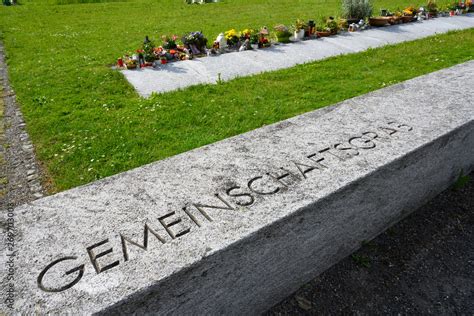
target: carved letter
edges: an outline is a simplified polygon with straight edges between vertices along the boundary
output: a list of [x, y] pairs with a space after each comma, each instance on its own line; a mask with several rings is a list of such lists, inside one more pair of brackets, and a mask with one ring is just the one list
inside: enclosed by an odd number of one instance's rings
[[182, 220], [178, 217], [177, 219], [170, 221], [172, 222], [166, 223], [165, 220], [167, 218], [176, 215], [176, 211], [172, 211], [168, 213], [158, 218], [158, 219], [163, 226], [171, 237], [173, 239], [177, 238], [186, 234], [190, 232], [190, 228], [189, 228], [182, 230], [175, 234], [170, 228], [175, 225], [179, 224]]
[[212, 205], [196, 204], [192, 204], [195, 208], [199, 210], [204, 217], [210, 221], [212, 221], [212, 219], [207, 213], [204, 209], [205, 208], [215, 209], [228, 210], [235, 210], [230, 204], [221, 197], [220, 196], [220, 195], [216, 193], [215, 196], [227, 206], [225, 207]]
[[405, 131], [407, 132], [413, 130], [413, 128], [412, 127], [405, 124], [392, 121], [393, 122], [388, 122], [389, 125], [394, 125], [397, 130], [401, 131]]
[[349, 144], [349, 146], [344, 147], [344, 145], [340, 143], [334, 145], [334, 149], [335, 149], [343, 153], [344, 155], [344, 157], [339, 157], [340, 159], [345, 160], [353, 157], [360, 154], [359, 153], [358, 150], [357, 150]]
[[79, 265], [79, 266], [65, 272], [65, 275], [68, 275], [77, 271], [79, 272], [76, 278], [71, 282], [61, 287], [57, 288], [48, 288], [43, 285], [43, 280], [44, 276], [48, 271], [50, 269], [54, 266], [60, 262], [67, 260], [74, 260], [78, 257], [70, 256], [71, 257], [66, 257], [58, 259], [54, 261], [49, 264], [42, 270], [37, 279], [37, 283], [40, 289], [46, 292], [59, 292], [63, 291], [72, 287], [79, 282], [82, 277], [84, 273], [84, 264]]
[[281, 180], [291, 175], [291, 176], [295, 176], [293, 177], [297, 178], [297, 176], [293, 174], [292, 174], [288, 171], [283, 168], [279, 168], [284, 171], [284, 173], [280, 175], [274, 175], [270, 173], [267, 173], [268, 177], [269, 176], [283, 185], [283, 186], [287, 187], [290, 185], [286, 183]]
[[146, 251], [147, 250], [148, 242], [148, 232], [152, 233], [156, 238], [164, 244], [165, 243], [166, 243], [165, 239], [163, 238], [157, 233], [153, 230], [145, 223], [144, 227], [143, 242], [143, 246], [138, 243], [126, 237], [121, 234], [119, 234], [121, 238], [122, 250], [125, 262], [129, 260], [128, 248], [127, 247], [127, 242], [142, 249]]
[[86, 248], [90, 258], [92, 265], [93, 265], [96, 272], [98, 274], [114, 267], [120, 264], [118, 260], [110, 264], [103, 267], [101, 267], [96, 260], [112, 252], [114, 248], [110, 248], [98, 254], [95, 254], [92, 250], [97, 247], [101, 246], [109, 241], [110, 240], [106, 239], [105, 240], [90, 246]]
[[272, 191], [265, 192], [256, 190], [252, 188], [252, 184], [256, 181], [263, 178], [262, 176], [258, 176], [253, 178], [248, 182], [248, 188], [253, 192], [257, 194], [264, 195], [271, 195], [276, 193], [281, 189], [278, 187], [276, 188]]
[[253, 204], [255, 200], [253, 196], [251, 194], [247, 193], [232, 193], [233, 191], [241, 189], [241, 187], [239, 186], [234, 186], [230, 188], [226, 191], [226, 193], [227, 195], [233, 197], [247, 197], [248, 199], [248, 201], [246, 202], [242, 202], [238, 201], [234, 202], [238, 205], [243, 206], [249, 206]]
[[[292, 162], [295, 164], [299, 171], [305, 179], [307, 178], [306, 173], [307, 173], [315, 169], [322, 169], [326, 167], [317, 162], [315, 165], [310, 165], [301, 163], [294, 161]], [[322, 157], [321, 159], [323, 159]]]
[[349, 144], [351, 144], [351, 145], [361, 149], [371, 149], [376, 147], [376, 144], [370, 139], [365, 138], [361, 137], [353, 137], [349, 139]]
[[384, 132], [390, 136], [398, 132], [394, 129], [389, 127], [380, 126], [378, 129]]

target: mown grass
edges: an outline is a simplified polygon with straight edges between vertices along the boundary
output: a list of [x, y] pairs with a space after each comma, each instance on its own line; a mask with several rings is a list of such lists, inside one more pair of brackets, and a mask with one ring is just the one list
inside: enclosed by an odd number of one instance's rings
[[[60, 191], [160, 159], [280, 120], [321, 107], [403, 80], [462, 62], [473, 58], [474, 30], [469, 30], [374, 50], [359, 54], [338, 57], [289, 69], [231, 81], [217, 85], [198, 86], [176, 92], [155, 96], [149, 99], [141, 99], [119, 72], [110, 69], [110, 64], [125, 51], [135, 49], [146, 34], [156, 38], [160, 34], [183, 33], [187, 31], [201, 29], [211, 38], [221, 31], [233, 27], [238, 28], [292, 22], [296, 17], [306, 19], [323, 15], [336, 15], [340, 1], [290, 0], [236, 0], [201, 6], [184, 4], [174, 0], [62, 5], [48, 5], [35, 2], [16, 7], [0, 8], [0, 26], [1, 36], [6, 48], [11, 80], [24, 114], [39, 158], [44, 164], [51, 179], [51, 191]], [[376, 8], [402, 6], [406, 1], [382, 1], [376, 1]]]

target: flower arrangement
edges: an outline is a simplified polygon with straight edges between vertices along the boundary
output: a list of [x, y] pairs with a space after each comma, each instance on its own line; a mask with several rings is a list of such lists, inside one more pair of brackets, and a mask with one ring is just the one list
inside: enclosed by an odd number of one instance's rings
[[246, 28], [240, 32], [240, 40], [243, 42], [248, 39], [250, 44], [258, 44], [259, 40], [259, 33], [254, 29]]
[[240, 40], [240, 33], [234, 29], [227, 30], [224, 34], [228, 46], [233, 47], [237, 46]]
[[162, 38], [163, 42], [162, 47], [165, 49], [176, 49], [177, 47], [177, 40], [179, 38], [175, 35], [170, 36], [166, 35], [163, 35]]
[[[154, 66], [159, 62], [163, 64], [174, 61], [192, 59], [193, 55], [225, 53], [227, 45], [242, 50], [261, 48], [271, 46], [270, 33], [267, 27], [259, 29], [247, 28], [239, 32], [235, 29], [231, 29], [219, 35], [213, 44], [213, 48], [206, 52], [208, 39], [199, 31], [187, 33], [181, 39], [182, 44], [178, 44], [178, 35], [162, 35], [162, 46], [155, 47], [154, 43], [146, 36], [141, 48], [132, 53], [128, 53], [117, 59], [117, 68], [135, 69], [139, 67]], [[372, 11], [371, 0], [343, 0], [344, 17], [360, 18], [361, 22], [348, 23], [348, 19], [335, 18], [331, 17], [323, 19], [315, 25], [314, 20], [310, 20], [308, 24], [298, 18], [290, 29], [295, 32], [294, 40], [313, 37], [314, 33], [319, 37], [337, 34], [339, 30], [347, 28], [351, 31], [365, 28], [366, 24], [362, 19], [368, 17]], [[428, 4], [418, 10], [412, 6], [407, 7], [402, 11], [396, 11], [392, 13], [385, 9], [381, 10], [381, 17], [369, 18], [369, 25], [380, 26], [404, 22], [409, 22], [437, 15], [439, 10], [435, 0], [428, 0]], [[448, 9], [450, 15], [461, 14], [473, 9], [473, 0], [458, 0], [454, 3], [442, 7], [441, 14], [445, 15]], [[292, 33], [286, 25], [279, 24], [274, 27], [271, 35], [279, 42], [287, 43]]]
[[195, 31], [197, 32], [191, 32], [183, 36], [182, 39], [183, 44], [192, 51], [193, 54], [201, 54], [205, 53], [207, 42], [208, 41], [206, 37], [199, 31]]
[[407, 7], [402, 11], [403, 15], [408, 16], [415, 16], [415, 15], [417, 11], [415, 7], [411, 6]]
[[243, 30], [240, 33], [240, 39], [242, 40], [246, 39], [250, 39], [252, 35], [256, 34], [256, 32], [252, 29], [247, 28]]
[[268, 38], [270, 33], [269, 32], [268, 28], [265, 26], [261, 28], [257, 35], [258, 37], [258, 46], [259, 48], [263, 48], [271, 46], [271, 44], [269, 38]]
[[153, 62], [155, 59], [154, 49], [155, 47], [153, 42], [149, 40], [148, 36], [146, 36], [144, 42], [143, 41], [142, 51], [139, 53], [143, 54], [144, 60], [147, 62]]
[[338, 22], [332, 17], [328, 17], [330, 18], [327, 18], [325, 26], [326, 26], [326, 29], [330, 31], [332, 35], [333, 34], [337, 34], [340, 29]]
[[293, 29], [296, 31], [301, 30], [305, 30], [308, 26], [308, 24], [302, 20], [299, 19], [298, 18], [293, 26]]

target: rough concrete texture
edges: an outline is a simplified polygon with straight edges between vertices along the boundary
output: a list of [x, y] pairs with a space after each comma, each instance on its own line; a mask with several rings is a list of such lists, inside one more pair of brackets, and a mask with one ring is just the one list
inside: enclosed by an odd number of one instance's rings
[[[474, 92], [471, 88], [460, 94], [458, 89], [474, 79], [474, 60], [457, 66], [424, 76], [241, 135], [21, 206], [12, 212], [17, 232], [13, 249], [3, 250], [1, 266], [11, 259], [15, 267], [14, 310], [23, 312], [80, 313], [90, 314], [147, 313], [205, 314], [209, 313], [240, 314], [261, 312], [284, 298], [305, 283], [359, 247], [361, 241], [370, 239], [442, 191], [458, 178], [460, 171], [468, 172], [474, 165]], [[3, 292], [8, 284], [8, 274], [1, 272]], [[16, 251], [13, 259], [8, 257], [12, 250]]]
[[289, 67], [338, 55], [363, 51], [372, 48], [418, 39], [453, 30], [465, 29], [474, 27], [474, 15], [463, 15], [452, 17], [442, 17], [424, 21], [379, 28], [374, 28], [360, 32], [344, 33], [337, 36], [298, 42], [290, 44], [274, 46], [266, 49], [225, 54], [213, 57], [201, 58], [162, 65], [158, 68], [146, 68], [142, 70], [122, 70], [124, 75], [142, 97], [148, 97], [154, 92], [160, 93], [179, 89], [194, 85], [208, 83], [216, 83], [220, 79], [225, 81], [240, 77]]

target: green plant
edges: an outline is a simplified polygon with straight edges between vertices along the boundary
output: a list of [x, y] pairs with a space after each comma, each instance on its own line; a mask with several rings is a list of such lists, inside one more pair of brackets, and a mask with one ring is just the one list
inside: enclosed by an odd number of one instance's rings
[[351, 256], [354, 262], [358, 265], [366, 268], [370, 268], [371, 264], [370, 263], [370, 258], [364, 255], [353, 254], [352, 256]]
[[145, 40], [142, 47], [143, 51], [143, 55], [144, 57], [147, 62], [152, 62], [155, 60], [154, 49], [155, 47], [153, 42], [149, 40], [148, 36], [146, 36]]
[[432, 0], [429, 0], [426, 6], [428, 11], [428, 12], [432, 13], [436, 13], [438, 9], [438, 7], [436, 1]]
[[284, 42], [282, 43], [289, 42], [289, 37], [291, 36], [291, 32], [289, 31], [288, 27], [282, 24], [281, 24], [274, 26], [274, 35], [275, 35], [278, 42]]
[[293, 29], [296, 31], [303, 29], [306, 29], [308, 27], [307, 23], [302, 20], [299, 19], [298, 18], [293, 26]]
[[333, 34], [335, 34], [340, 30], [338, 22], [333, 18], [332, 19], [331, 17], [327, 19], [326, 24], [326, 28]]
[[175, 35], [170, 36], [166, 35], [163, 35], [162, 38], [163, 42], [162, 47], [165, 49], [176, 49], [177, 47], [177, 40], [179, 38]]
[[258, 44], [259, 40], [259, 36], [258, 33], [254, 33], [256, 34], [251, 34], [250, 37], [250, 43], [253, 44]]
[[234, 29], [230, 29], [223, 34], [225, 34], [225, 38], [227, 42], [227, 45], [232, 46], [236, 45], [239, 42], [240, 38], [240, 33]]
[[464, 187], [469, 181], [470, 180], [470, 176], [468, 175], [464, 175], [464, 171], [462, 170], [461, 170], [459, 175], [458, 178], [454, 184], [454, 189], [460, 189]]
[[342, 16], [347, 19], [355, 19], [359, 20], [367, 18], [372, 15], [373, 7], [371, 0], [342, 0]]

